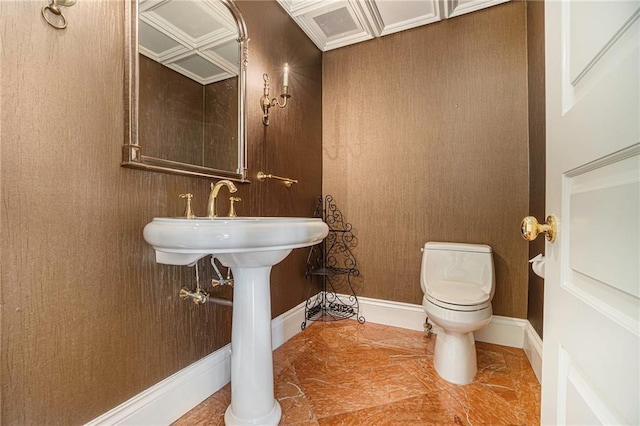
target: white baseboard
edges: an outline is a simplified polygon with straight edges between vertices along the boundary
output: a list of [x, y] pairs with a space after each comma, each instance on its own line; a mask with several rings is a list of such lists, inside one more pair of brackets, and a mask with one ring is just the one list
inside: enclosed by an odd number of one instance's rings
[[[230, 380], [231, 349], [229, 344], [215, 352], [183, 369], [88, 423], [89, 426], [108, 425], [166, 425], [176, 420], [227, 384]], [[524, 347], [536, 375], [540, 381], [542, 342], [527, 320], [498, 316], [494, 315], [489, 325], [475, 335], [476, 340], [491, 343], [519, 348]], [[368, 322], [414, 330], [422, 331], [426, 316], [421, 305], [412, 304], [359, 297], [360, 313]], [[301, 331], [301, 324], [304, 320], [304, 311], [305, 301], [285, 313], [272, 320], [272, 344], [274, 349], [280, 346]]]
[[[542, 341], [528, 320], [494, 315], [487, 327], [474, 333], [476, 341], [484, 342], [523, 349], [539, 382], [541, 382], [542, 366]], [[422, 306], [412, 304], [359, 297], [360, 307], [360, 313], [367, 322], [397, 327], [419, 331], [423, 331], [426, 315]], [[438, 327], [434, 326], [434, 332], [439, 332]]]
[[[231, 372], [231, 345], [229, 344], [200, 360], [181, 370], [88, 423], [89, 426], [106, 425], [167, 425], [175, 421], [230, 382]], [[301, 324], [304, 318], [304, 302], [272, 320], [272, 343], [274, 350], [301, 331]]]
[[305, 301], [286, 312], [280, 315], [272, 320], [272, 347], [274, 350], [302, 331], [301, 325], [305, 317]]
[[543, 342], [531, 324], [527, 322], [524, 339], [524, 351], [537, 378], [539, 383], [541, 383], [542, 375], [542, 352]]
[[517, 348], [523, 348], [524, 342], [524, 335], [525, 325], [529, 322], [523, 319], [493, 315], [491, 320], [488, 326], [474, 333], [474, 336], [477, 341], [512, 347]]
[[[426, 316], [422, 305], [412, 304], [359, 297], [360, 311], [367, 322], [421, 331], [423, 330]], [[519, 348], [523, 348], [524, 343], [525, 325], [529, 324], [527, 320], [515, 318], [493, 315], [491, 321], [488, 326], [474, 334], [477, 341]], [[434, 332], [439, 332], [434, 326]]]
[[[420, 305], [362, 297], [358, 297], [360, 308], [360, 314], [366, 318], [364, 319], [368, 322], [419, 331], [423, 331], [426, 316], [423, 307]], [[340, 297], [348, 297], [346, 296], [340, 295]]]
[[86, 425], [162, 425], [171, 423], [227, 384], [230, 380], [231, 364], [231, 356], [230, 344], [222, 348], [181, 370], [90, 422]]

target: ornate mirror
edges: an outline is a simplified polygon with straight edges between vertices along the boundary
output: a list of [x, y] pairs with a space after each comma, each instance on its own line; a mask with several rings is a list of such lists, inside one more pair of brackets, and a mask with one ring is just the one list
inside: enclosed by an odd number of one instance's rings
[[126, 74], [129, 78], [125, 83], [126, 114], [125, 119], [127, 126], [123, 151], [123, 166], [170, 173], [213, 178], [226, 178], [242, 182], [246, 181], [246, 71], [248, 55], [246, 25], [233, 0], [133, 0], [127, 3], [127, 31]]

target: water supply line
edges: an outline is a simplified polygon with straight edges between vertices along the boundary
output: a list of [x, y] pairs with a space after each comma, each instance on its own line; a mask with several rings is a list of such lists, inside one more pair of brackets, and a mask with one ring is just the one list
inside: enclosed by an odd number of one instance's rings
[[433, 325], [429, 322], [429, 318], [427, 315], [425, 320], [424, 327], [424, 332], [427, 337], [431, 337], [433, 334]]
[[[182, 288], [179, 293], [179, 297], [183, 300], [191, 300], [194, 304], [199, 305], [203, 304], [207, 302], [225, 306], [233, 306], [233, 301], [227, 299], [211, 296], [199, 286], [199, 272], [197, 263], [195, 263], [196, 289], [192, 291], [185, 287]], [[212, 262], [221, 281], [225, 281], [224, 284], [229, 285], [228, 281], [234, 281], [228, 277], [227, 280], [223, 279], [219, 271], [213, 262], [213, 257]]]
[[183, 287], [180, 291], [179, 295], [181, 299], [185, 300], [190, 299], [192, 300], [194, 304], [200, 305], [208, 302], [225, 306], [233, 307], [233, 301], [227, 299], [210, 296], [205, 292], [201, 290], [200, 291], [192, 292], [187, 289]]
[[212, 287], [216, 288], [215, 287], [227, 285], [233, 286], [234, 281], [231, 275], [231, 270], [229, 267], [227, 270], [227, 276], [228, 277], [224, 278], [219, 269], [215, 263], [215, 259], [212, 255], [211, 259], [211, 263], [217, 275], [218, 279], [212, 279], [211, 282]]

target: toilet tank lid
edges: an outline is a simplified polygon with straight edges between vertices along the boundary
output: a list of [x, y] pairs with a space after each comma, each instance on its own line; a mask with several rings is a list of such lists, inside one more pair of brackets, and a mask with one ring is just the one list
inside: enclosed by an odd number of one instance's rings
[[476, 252], [491, 253], [492, 249], [489, 245], [481, 244], [455, 243], [451, 242], [427, 242], [424, 247], [425, 250], [440, 250], [455, 251], [472, 252]]

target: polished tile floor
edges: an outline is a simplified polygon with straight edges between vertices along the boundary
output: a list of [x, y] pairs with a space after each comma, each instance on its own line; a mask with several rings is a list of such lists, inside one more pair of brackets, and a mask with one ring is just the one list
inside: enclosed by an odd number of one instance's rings
[[[314, 323], [274, 352], [275, 395], [282, 407], [282, 425], [539, 425], [540, 399], [540, 386], [522, 350], [484, 343], [477, 343], [478, 361], [478, 373], [473, 383], [465, 386], [457, 386], [440, 379], [433, 367], [433, 352], [436, 336], [428, 337], [420, 332], [368, 323], [363, 325], [351, 320], [335, 322]], [[230, 386], [227, 385], [177, 421], [175, 425], [223, 425], [224, 412], [230, 401]]]

